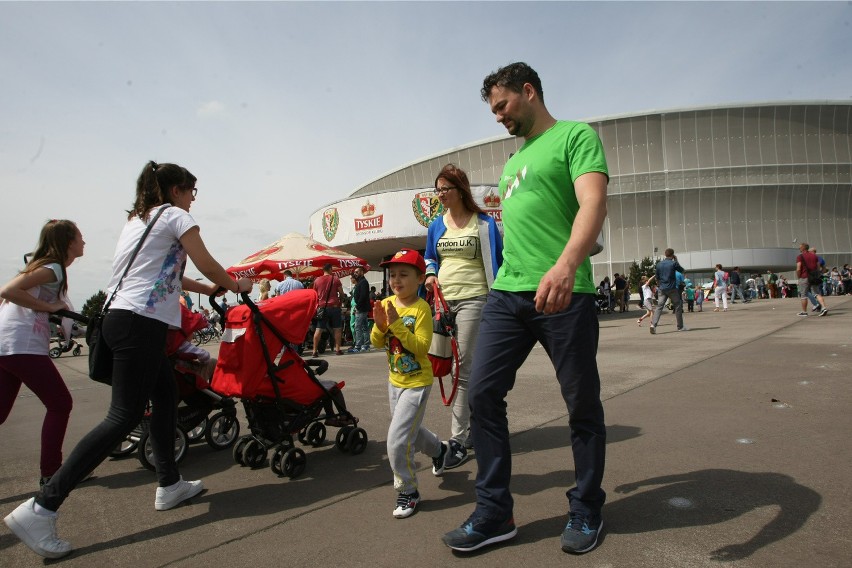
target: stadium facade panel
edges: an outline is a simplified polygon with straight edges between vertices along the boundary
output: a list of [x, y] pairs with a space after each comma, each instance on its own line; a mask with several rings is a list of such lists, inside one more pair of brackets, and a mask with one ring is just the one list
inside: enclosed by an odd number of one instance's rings
[[[592, 258], [597, 275], [624, 273], [632, 262], [660, 255], [667, 246], [675, 249], [682, 264], [693, 273], [708, 272], [717, 261], [727, 267], [738, 265], [745, 271], [767, 270], [791, 271], [799, 242], [809, 242], [831, 267], [852, 261], [852, 103], [846, 101], [768, 103], [669, 110], [585, 120], [600, 134], [610, 169], [607, 218], [603, 233], [605, 250]], [[442, 152], [396, 169], [359, 188], [340, 203], [369, 199], [381, 204], [382, 194], [407, 190], [429, 191], [437, 172], [449, 161], [466, 170], [473, 186], [496, 186], [507, 158], [520, 147], [522, 140], [509, 136], [501, 136]], [[417, 226], [407, 235], [384, 234], [370, 240], [369, 245], [351, 235], [348, 242], [333, 242], [334, 246], [370, 257], [371, 262], [393, 252], [401, 241], [407, 246], [425, 245], [425, 227]], [[332, 204], [311, 216], [311, 233], [321, 241], [322, 213], [338, 204]], [[404, 207], [387, 215], [406, 215]]]

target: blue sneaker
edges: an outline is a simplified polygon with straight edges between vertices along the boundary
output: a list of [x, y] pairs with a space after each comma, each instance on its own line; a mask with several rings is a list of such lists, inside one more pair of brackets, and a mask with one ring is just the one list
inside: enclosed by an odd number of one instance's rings
[[561, 536], [561, 546], [563, 551], [568, 553], [581, 554], [590, 551], [597, 545], [598, 537], [603, 526], [603, 520], [599, 517], [588, 517], [584, 514], [571, 512], [569, 515], [569, 520]]
[[453, 550], [465, 552], [475, 551], [486, 546], [509, 540], [517, 535], [517, 530], [512, 516], [502, 522], [479, 517], [474, 513], [462, 526], [447, 533], [442, 537], [442, 541]]

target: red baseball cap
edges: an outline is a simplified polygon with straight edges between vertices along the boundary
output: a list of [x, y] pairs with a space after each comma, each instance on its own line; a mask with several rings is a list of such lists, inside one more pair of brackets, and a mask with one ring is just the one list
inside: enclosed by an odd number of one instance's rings
[[380, 263], [380, 266], [384, 267], [393, 264], [407, 264], [416, 267], [421, 273], [425, 273], [426, 268], [425, 261], [421, 255], [417, 251], [409, 249], [402, 249], [393, 255], [391, 259]]

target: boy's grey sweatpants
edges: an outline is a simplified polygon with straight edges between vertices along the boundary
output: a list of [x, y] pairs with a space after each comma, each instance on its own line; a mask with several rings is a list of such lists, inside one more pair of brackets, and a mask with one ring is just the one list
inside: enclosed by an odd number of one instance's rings
[[387, 439], [387, 450], [389, 462], [394, 475], [394, 487], [397, 492], [409, 494], [417, 490], [416, 467], [413, 454], [419, 450], [431, 458], [439, 456], [441, 449], [441, 441], [438, 436], [422, 426], [431, 386], [412, 388], [399, 388], [388, 382], [388, 388], [391, 418]]

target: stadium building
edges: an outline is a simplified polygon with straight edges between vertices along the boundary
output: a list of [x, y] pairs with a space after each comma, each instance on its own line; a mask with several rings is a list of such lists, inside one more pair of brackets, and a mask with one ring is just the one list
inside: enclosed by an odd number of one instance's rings
[[[585, 120], [600, 134], [609, 165], [608, 214], [602, 233], [603, 251], [592, 257], [596, 278], [628, 271], [631, 263], [647, 257], [660, 257], [667, 247], [674, 248], [682, 265], [701, 280], [717, 262], [726, 267], [739, 266], [743, 272], [792, 271], [800, 241], [815, 247], [830, 267], [852, 262], [852, 103], [836, 101], [749, 104], [666, 110]], [[478, 203], [499, 221], [501, 209], [497, 184], [507, 157], [518, 149], [524, 140], [506, 135], [448, 150], [393, 170], [355, 190], [352, 194], [315, 212], [310, 219], [311, 234], [316, 240], [365, 258], [372, 266], [401, 247], [424, 249], [428, 223], [443, 211], [431, 192], [435, 175], [449, 161], [467, 171]]]

